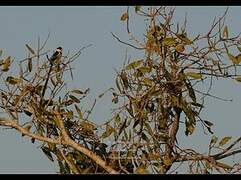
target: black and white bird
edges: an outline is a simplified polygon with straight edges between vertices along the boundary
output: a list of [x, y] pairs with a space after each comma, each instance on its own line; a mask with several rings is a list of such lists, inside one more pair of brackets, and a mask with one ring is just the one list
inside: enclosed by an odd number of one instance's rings
[[62, 56], [62, 51], [63, 51], [62, 47], [58, 47], [55, 51], [53, 55], [49, 58], [50, 62], [53, 63], [54, 61]]
[[49, 78], [50, 74], [52, 70], [52, 68], [54, 64], [55, 61], [60, 59], [62, 57], [62, 53], [63, 49], [62, 47], [58, 47], [50, 58], [47, 59], [50, 61], [50, 68], [47, 75], [43, 90], [41, 96], [40, 104], [42, 107], [42, 103], [44, 98], [45, 91], [46, 91]]

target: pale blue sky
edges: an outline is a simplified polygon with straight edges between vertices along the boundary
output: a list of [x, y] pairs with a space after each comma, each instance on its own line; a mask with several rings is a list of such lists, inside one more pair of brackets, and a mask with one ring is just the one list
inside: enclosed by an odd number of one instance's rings
[[[126, 7], [87, 7], [32, 7], [0, 7], [0, 21], [1, 25], [0, 36], [0, 49], [3, 49], [6, 54], [13, 56], [17, 59], [23, 59], [26, 54], [25, 47], [26, 42], [36, 48], [37, 43], [37, 37], [40, 36], [43, 40], [50, 30], [51, 35], [47, 45], [48, 50], [52, 50], [59, 46], [63, 47], [65, 52], [77, 50], [78, 48], [89, 44], [93, 44], [91, 48], [86, 49], [75, 64], [75, 68], [74, 73], [75, 79], [69, 83], [70, 86], [83, 89], [90, 88], [93, 97], [98, 95], [108, 88], [114, 85], [115, 72], [113, 68], [119, 69], [123, 64], [126, 47], [118, 42], [111, 36], [111, 32], [115, 33], [124, 40], [129, 40], [125, 31], [125, 24], [119, 20], [122, 13]], [[13, 130], [5, 130], [0, 127], [0, 150], [0, 173], [55, 173], [57, 170], [57, 166], [46, 158], [36, 145], [32, 144], [29, 139], [23, 138]], [[241, 99], [241, 85], [233, 81], [220, 81], [214, 83], [213, 92], [220, 96], [235, 100], [232, 102], [225, 102], [212, 99], [207, 100], [206, 110], [204, 110], [203, 116], [215, 123], [214, 129], [217, 136], [222, 136], [227, 135], [236, 137], [241, 135], [240, 131], [241, 123], [240, 115]], [[205, 33], [211, 25], [214, 16], [220, 16], [226, 8], [221, 6], [213, 7], [209, 7], [177, 6], [175, 18], [181, 20], [187, 11], [188, 23], [187, 29], [190, 34], [196, 35], [192, 32]], [[190, 147], [195, 146], [195, 148], [205, 152], [210, 136], [202, 135], [202, 128], [191, 137], [186, 138], [181, 131], [179, 143]], [[111, 117], [111, 99], [107, 96], [98, 103], [95, 109], [95, 114], [91, 117], [96, 123], [100, 123]], [[241, 26], [240, 22], [241, 14], [241, 7], [230, 7], [227, 19], [227, 24], [231, 27], [231, 32], [236, 33], [241, 31]], [[129, 22], [136, 24], [132, 30], [145, 29], [142, 18], [135, 18]], [[141, 57], [141, 53], [135, 50], [128, 48], [128, 54], [132, 57]], [[135, 32], [140, 36], [143, 31]]]

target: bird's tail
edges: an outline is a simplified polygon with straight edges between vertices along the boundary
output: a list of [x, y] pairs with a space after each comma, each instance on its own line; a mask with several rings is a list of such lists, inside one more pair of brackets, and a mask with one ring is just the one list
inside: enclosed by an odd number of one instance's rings
[[43, 90], [41, 96], [40, 103], [40, 105], [42, 108], [45, 93], [47, 88], [48, 81], [50, 76], [51, 70], [52, 72], [53, 63], [50, 63], [50, 68], [48, 72], [46, 81], [45, 82]]

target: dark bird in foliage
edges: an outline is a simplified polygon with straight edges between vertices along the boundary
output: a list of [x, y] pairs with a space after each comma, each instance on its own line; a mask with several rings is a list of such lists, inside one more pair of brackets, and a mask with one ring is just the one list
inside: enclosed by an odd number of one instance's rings
[[47, 88], [47, 86], [50, 74], [52, 70], [52, 68], [54, 64], [54, 63], [57, 59], [61, 58], [63, 49], [61, 48], [63, 47], [58, 47], [50, 58], [47, 59], [50, 61], [50, 68], [48, 72], [46, 80], [44, 86], [43, 90], [41, 95], [40, 106], [42, 106], [44, 95]]

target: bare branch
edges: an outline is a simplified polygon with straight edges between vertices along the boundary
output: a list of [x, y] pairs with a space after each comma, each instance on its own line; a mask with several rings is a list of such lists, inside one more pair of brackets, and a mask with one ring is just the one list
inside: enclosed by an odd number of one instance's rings
[[114, 169], [109, 166], [107, 166], [105, 161], [104, 161], [97, 155], [93, 152], [87, 149], [81, 145], [76, 143], [76, 142], [71, 139], [65, 129], [61, 116], [59, 112], [56, 111], [54, 112], [56, 116], [57, 125], [61, 131], [63, 140], [69, 145], [76, 149], [77, 150], [83, 153], [93, 160], [96, 163], [102, 167], [108, 172], [111, 174], [117, 174], [117, 173]]
[[233, 151], [233, 152], [227, 154], [229, 155], [225, 156], [227, 155], [223, 155], [230, 150], [233, 148], [231, 147], [234, 147], [237, 143], [241, 141], [241, 137], [239, 138], [235, 141], [228, 147], [221, 152], [214, 155], [210, 155], [216, 159], [221, 159], [225, 157], [228, 157], [229, 156], [233, 154], [239, 153], [240, 150], [239, 150], [236, 152]]
[[47, 142], [55, 144], [61, 144], [61, 140], [59, 139], [48, 138], [43, 136], [41, 136], [37, 134], [32, 133], [21, 126], [14, 120], [7, 120], [3, 118], [0, 118], [0, 125], [2, 126], [11, 127], [15, 129], [21, 133], [21, 134], [26, 135], [33, 138], [38, 140], [40, 141]]
[[133, 45], [120, 40], [118, 37], [111, 32], [112, 36], [119, 41], [119, 42], [129, 46], [136, 49], [141, 50], [146, 49], [144, 48], [140, 48]]

